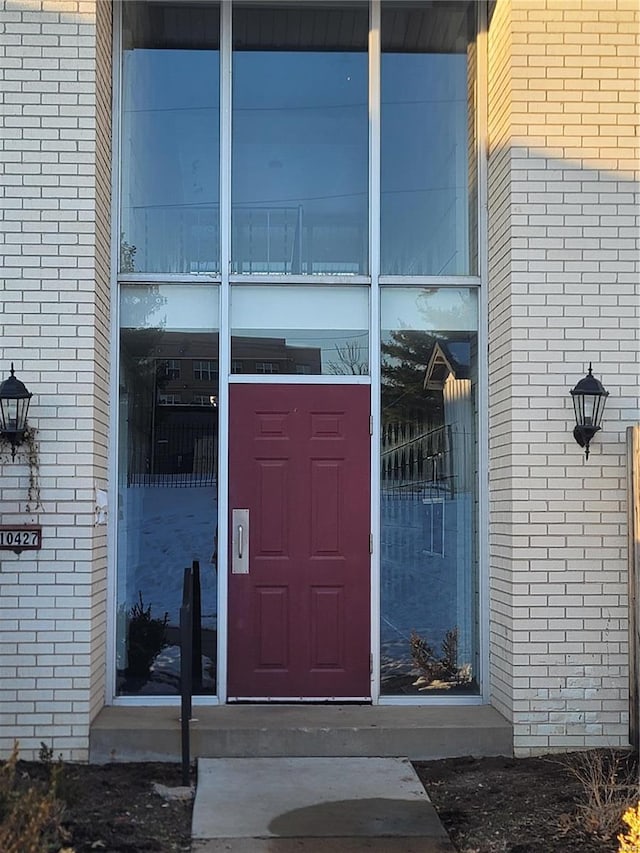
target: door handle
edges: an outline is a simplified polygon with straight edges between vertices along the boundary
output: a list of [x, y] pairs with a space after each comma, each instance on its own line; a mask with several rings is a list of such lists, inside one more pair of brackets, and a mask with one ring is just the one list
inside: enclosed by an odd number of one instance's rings
[[249, 509], [232, 509], [232, 561], [231, 570], [232, 574], [249, 574]]

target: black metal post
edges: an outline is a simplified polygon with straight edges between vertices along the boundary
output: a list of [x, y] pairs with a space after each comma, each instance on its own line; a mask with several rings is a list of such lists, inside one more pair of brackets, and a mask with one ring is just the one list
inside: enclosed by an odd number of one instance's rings
[[193, 584], [192, 629], [192, 693], [201, 692], [203, 685], [202, 656], [201, 606], [201, 593], [200, 570], [199, 561], [194, 560], [192, 564]]
[[181, 653], [180, 657], [181, 669], [181, 734], [182, 756], [182, 781], [185, 786], [190, 786], [190, 722], [192, 706], [191, 698], [192, 694], [192, 666], [193, 644], [193, 567], [184, 569], [183, 600], [180, 610], [180, 629]]

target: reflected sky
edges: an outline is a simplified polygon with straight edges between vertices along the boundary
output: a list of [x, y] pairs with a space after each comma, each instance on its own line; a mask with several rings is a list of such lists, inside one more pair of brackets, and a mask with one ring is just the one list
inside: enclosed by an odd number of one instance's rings
[[[235, 271], [366, 273], [368, 158], [367, 60], [365, 53], [275, 52], [237, 52], [234, 59], [233, 162], [234, 243], [232, 248]], [[288, 209], [288, 218], [268, 221], [256, 216], [256, 209], [275, 210]]]
[[218, 51], [156, 50], [141, 49], [124, 53], [123, 167], [122, 177], [123, 239], [136, 248], [130, 272], [183, 272], [216, 271], [219, 266], [219, 60]]
[[[253, 17], [270, 10], [238, 7], [233, 14], [257, 40], [250, 48], [233, 50], [232, 183], [232, 259], [234, 273], [368, 274], [369, 152], [368, 61], [366, 50], [366, 10], [362, 12], [365, 28], [356, 37], [350, 33], [354, 22], [331, 17], [337, 10], [316, 8], [313, 27], [302, 28], [301, 10], [291, 9], [282, 33], [266, 46], [267, 22], [256, 28]], [[216, 31], [207, 50], [197, 34], [189, 35], [199, 49], [187, 49], [190, 40], [171, 43], [171, 33], [160, 33], [152, 20], [154, 40], [123, 53], [122, 212], [123, 272], [218, 272], [220, 252], [219, 190], [220, 76]], [[460, 35], [453, 52], [435, 52], [431, 40], [411, 49], [383, 51], [381, 73], [381, 256], [382, 274], [415, 275], [469, 274], [472, 269], [469, 244], [469, 205], [471, 177], [468, 100], [475, 73], [466, 53], [465, 35]], [[328, 36], [327, 21], [334, 21], [336, 31]]]

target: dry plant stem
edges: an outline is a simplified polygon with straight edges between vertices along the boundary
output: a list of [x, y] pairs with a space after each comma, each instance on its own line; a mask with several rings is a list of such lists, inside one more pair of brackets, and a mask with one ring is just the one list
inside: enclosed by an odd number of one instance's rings
[[637, 801], [640, 795], [640, 785], [637, 766], [628, 754], [611, 750], [586, 751], [566, 767], [580, 782], [583, 793], [583, 801], [578, 807], [580, 818], [587, 830], [605, 838], [613, 838], [619, 832], [623, 813]]
[[[28, 427], [25, 431], [22, 444], [17, 447], [17, 456], [24, 455], [29, 471], [29, 481], [25, 511], [29, 513], [36, 512], [43, 509], [40, 492], [40, 473], [39, 448], [37, 438], [37, 430], [33, 427]], [[8, 454], [10, 445], [6, 438], [0, 437], [0, 462], [8, 462], [11, 457]]]
[[466, 666], [459, 667], [457, 662], [458, 656], [458, 629], [454, 627], [446, 632], [442, 641], [440, 654], [422, 637], [415, 630], [410, 633], [410, 651], [412, 659], [424, 678], [429, 682], [438, 681], [453, 683], [462, 683], [469, 680]]
[[27, 512], [35, 512], [39, 509], [43, 509], [40, 498], [39, 465], [39, 452], [35, 428], [29, 428], [25, 433], [25, 443], [27, 450], [27, 457], [29, 468], [28, 502], [26, 508]]
[[62, 827], [63, 805], [57, 796], [57, 787], [61, 770], [60, 766], [51, 767], [47, 785], [21, 787], [17, 772], [18, 752], [18, 743], [14, 742], [12, 753], [0, 770], [0, 850], [4, 853], [40, 853], [51, 850], [60, 850], [61, 844], [67, 836]]

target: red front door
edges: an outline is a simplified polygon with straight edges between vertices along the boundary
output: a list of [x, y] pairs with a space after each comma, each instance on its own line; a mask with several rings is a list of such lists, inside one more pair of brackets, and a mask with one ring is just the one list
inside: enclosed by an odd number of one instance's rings
[[370, 521], [370, 487], [369, 386], [277, 385], [234, 385], [230, 386], [230, 543], [228, 641], [228, 695], [230, 699], [361, 698], [370, 697]]

